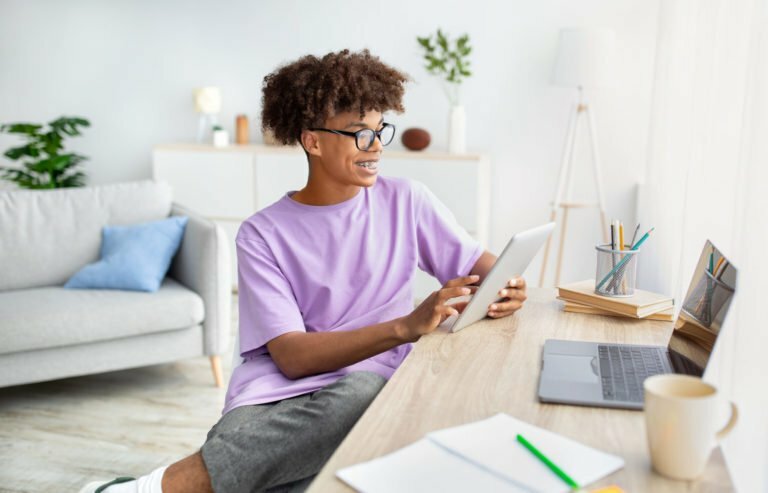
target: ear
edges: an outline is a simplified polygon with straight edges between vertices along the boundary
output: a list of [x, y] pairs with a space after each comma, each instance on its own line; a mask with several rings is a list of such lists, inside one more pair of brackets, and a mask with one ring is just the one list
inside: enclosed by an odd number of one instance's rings
[[319, 139], [317, 133], [312, 131], [307, 130], [303, 130], [300, 137], [301, 144], [307, 154], [317, 156], [321, 156], [321, 151], [319, 143]]

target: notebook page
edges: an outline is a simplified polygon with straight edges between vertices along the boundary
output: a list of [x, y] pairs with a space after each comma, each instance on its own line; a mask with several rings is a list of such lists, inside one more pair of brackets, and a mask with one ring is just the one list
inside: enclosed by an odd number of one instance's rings
[[397, 451], [373, 460], [339, 470], [336, 475], [354, 489], [366, 493], [427, 493], [431, 492], [450, 493], [483, 492], [516, 493], [529, 493], [535, 490], [518, 487], [508, 481], [478, 467], [427, 439], [422, 439]]
[[426, 437], [465, 458], [470, 462], [487, 468], [501, 475], [537, 491], [556, 492], [568, 492], [569, 487], [515, 438], [519, 433], [580, 485], [585, 486], [624, 467], [623, 458], [594, 449], [562, 436], [529, 424], [502, 413], [481, 421], [430, 433]]

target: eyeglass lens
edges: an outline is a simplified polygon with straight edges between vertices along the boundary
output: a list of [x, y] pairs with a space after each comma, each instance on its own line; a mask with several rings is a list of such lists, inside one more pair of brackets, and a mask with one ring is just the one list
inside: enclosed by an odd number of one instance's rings
[[[376, 135], [374, 131], [370, 129], [365, 129], [357, 132], [357, 147], [362, 150], [366, 150], [372, 146]], [[394, 136], [394, 127], [391, 125], [386, 125], [380, 132], [380, 139], [383, 145], [388, 145], [392, 140]]]

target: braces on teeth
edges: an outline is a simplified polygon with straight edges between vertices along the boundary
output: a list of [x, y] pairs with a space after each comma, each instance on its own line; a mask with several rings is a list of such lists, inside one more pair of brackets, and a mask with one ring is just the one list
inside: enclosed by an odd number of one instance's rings
[[375, 168], [377, 167], [377, 163], [369, 162], [365, 162], [361, 163], [356, 163], [358, 166], [370, 169]]

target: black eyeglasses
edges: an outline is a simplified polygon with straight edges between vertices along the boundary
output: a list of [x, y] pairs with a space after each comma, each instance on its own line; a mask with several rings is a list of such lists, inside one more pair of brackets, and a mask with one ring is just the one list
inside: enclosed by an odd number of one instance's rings
[[355, 143], [357, 148], [362, 151], [367, 151], [373, 144], [376, 137], [378, 137], [383, 146], [388, 145], [393, 140], [395, 132], [395, 126], [388, 123], [383, 123], [381, 129], [377, 131], [367, 128], [352, 132], [337, 130], [322, 128], [310, 128], [307, 130], [316, 131], [322, 131], [345, 136], [355, 137]]

